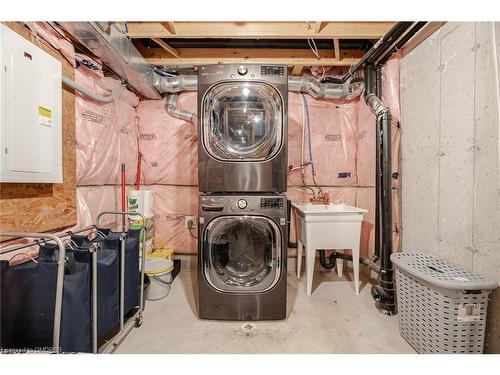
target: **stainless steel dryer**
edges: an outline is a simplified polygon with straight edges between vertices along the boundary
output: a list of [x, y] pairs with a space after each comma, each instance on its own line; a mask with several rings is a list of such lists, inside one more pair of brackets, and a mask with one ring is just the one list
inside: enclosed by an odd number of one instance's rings
[[201, 195], [199, 199], [199, 214], [198, 299], [198, 311], [200, 319], [227, 320], [281, 320], [286, 318], [286, 301], [287, 289], [286, 266], [287, 243], [286, 196], [282, 195]]
[[198, 158], [199, 188], [201, 192], [285, 192], [287, 187], [287, 129], [288, 83], [286, 66], [262, 65], [212, 65], [199, 67], [198, 76], [198, 101], [199, 127]]

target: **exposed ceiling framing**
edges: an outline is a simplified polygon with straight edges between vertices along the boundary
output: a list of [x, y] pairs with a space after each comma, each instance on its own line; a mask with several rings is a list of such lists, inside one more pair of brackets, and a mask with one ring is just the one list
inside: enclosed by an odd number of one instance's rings
[[[363, 50], [342, 48], [342, 39], [347, 47], [346, 42], [352, 40], [372, 42], [383, 36], [392, 26], [394, 22], [328, 22], [324, 21], [306, 22], [171, 22], [128, 22], [126, 35], [133, 40], [135, 45], [148, 63], [158, 66], [195, 66], [208, 64], [243, 63], [285, 64], [293, 68], [293, 74], [299, 74], [305, 66], [349, 66], [357, 62], [363, 54]], [[329, 40], [328, 50], [324, 46], [318, 49], [319, 59], [310, 48], [285, 48], [281, 47], [269, 48], [184, 48], [170, 45], [178, 40], [215, 39], [218, 38], [230, 39], [277, 40]], [[149, 39], [156, 43], [152, 45], [145, 45], [142, 40]]]
[[378, 39], [386, 33], [395, 22], [130, 22], [127, 23], [128, 31], [127, 35], [131, 38], [315, 38], [332, 39], [336, 38], [343, 39]]
[[326, 66], [350, 66], [358, 61], [364, 52], [357, 50], [356, 51], [346, 50], [340, 52], [340, 56], [336, 56], [334, 50], [319, 50], [319, 59], [309, 50], [285, 49], [216, 49], [194, 48], [182, 48], [177, 50], [180, 56], [176, 57], [162, 48], [154, 48], [150, 49], [138, 47], [139, 51], [148, 63], [158, 66], [179, 65], [186, 65], [199, 66], [197, 65], [240, 63], [244, 62], [248, 63], [269, 64], [282, 64], [290, 66], [300, 65], [307, 66], [321, 65]]

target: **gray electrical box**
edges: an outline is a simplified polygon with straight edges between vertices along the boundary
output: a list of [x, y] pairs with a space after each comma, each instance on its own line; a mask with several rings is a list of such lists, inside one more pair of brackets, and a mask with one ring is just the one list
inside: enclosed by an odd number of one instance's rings
[[4, 25], [0, 24], [0, 152], [0, 182], [55, 183], [62, 183], [62, 120], [61, 116], [62, 98], [62, 82], [61, 63], [53, 57]]

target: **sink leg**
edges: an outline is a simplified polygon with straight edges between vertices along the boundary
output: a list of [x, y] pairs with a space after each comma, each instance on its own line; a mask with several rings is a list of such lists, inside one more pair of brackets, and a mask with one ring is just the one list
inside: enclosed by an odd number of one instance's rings
[[297, 276], [300, 280], [301, 269], [303, 253], [303, 246], [302, 242], [298, 241], [297, 242]]
[[360, 264], [359, 259], [359, 255], [360, 251], [359, 246], [359, 236], [357, 240], [358, 241], [355, 241], [352, 248], [353, 264], [353, 268], [355, 285], [355, 289], [356, 295], [359, 295], [359, 268]]
[[[337, 273], [339, 277], [342, 277], [343, 275], [343, 271], [344, 259], [338, 258], [336, 259], [336, 263]], [[338, 249], [337, 252], [340, 252]], [[342, 251], [341, 251], [342, 253], [344, 252]]]
[[312, 292], [312, 285], [314, 269], [315, 255], [315, 249], [313, 248], [306, 247], [306, 279], [307, 295], [311, 296]]

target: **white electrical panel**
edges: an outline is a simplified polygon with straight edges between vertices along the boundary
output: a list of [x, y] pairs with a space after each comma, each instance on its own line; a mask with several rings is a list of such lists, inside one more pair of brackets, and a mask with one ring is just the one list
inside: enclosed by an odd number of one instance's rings
[[46, 52], [0, 23], [0, 144], [0, 182], [55, 183], [62, 183], [62, 120], [61, 116], [62, 98], [62, 82], [61, 63]]

